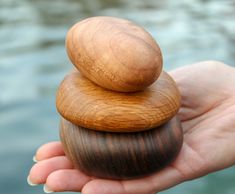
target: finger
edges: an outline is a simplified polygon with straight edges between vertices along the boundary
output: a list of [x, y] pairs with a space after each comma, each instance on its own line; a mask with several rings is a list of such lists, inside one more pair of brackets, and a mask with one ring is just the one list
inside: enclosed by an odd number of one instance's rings
[[31, 169], [29, 175], [29, 180], [34, 184], [40, 184], [45, 183], [48, 176], [48, 175], [57, 170], [64, 169], [69, 169], [73, 168], [73, 166], [71, 162], [64, 156], [57, 156], [59, 157], [55, 157], [41, 161], [35, 164]]
[[57, 156], [65, 155], [62, 145], [60, 142], [52, 142], [45, 144], [40, 147], [37, 151], [35, 157], [36, 161], [38, 161], [46, 159]]
[[48, 190], [56, 192], [72, 191], [76, 192], [80, 192], [85, 184], [89, 181], [91, 180], [91, 178], [80, 171], [76, 169], [64, 169], [62, 170], [58, 170], [51, 173], [48, 177], [46, 181], [46, 185]]

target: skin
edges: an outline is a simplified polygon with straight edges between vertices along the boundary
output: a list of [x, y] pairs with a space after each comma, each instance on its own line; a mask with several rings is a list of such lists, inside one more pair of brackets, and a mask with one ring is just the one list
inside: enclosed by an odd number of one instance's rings
[[39, 148], [36, 154], [37, 162], [30, 171], [29, 178], [32, 183], [41, 184], [46, 184], [48, 189], [54, 191], [80, 191], [84, 194], [153, 194], [189, 180], [195, 179], [208, 174], [231, 166], [235, 164], [235, 73], [235, 69], [222, 63], [215, 61], [207, 61], [176, 69], [170, 73], [176, 82], [182, 95], [182, 106], [178, 114], [182, 122], [184, 133], [184, 141], [183, 146], [177, 158], [171, 165], [160, 171], [148, 177], [134, 180], [117, 181], [113, 180], [107, 180], [90, 177], [75, 169], [71, 163], [64, 154], [62, 146], [59, 142], [51, 142], [44, 145]]

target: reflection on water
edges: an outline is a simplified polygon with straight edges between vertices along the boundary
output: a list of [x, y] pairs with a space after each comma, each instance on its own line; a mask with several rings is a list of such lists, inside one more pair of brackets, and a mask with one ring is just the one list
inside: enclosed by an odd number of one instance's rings
[[[37, 0], [0, 0], [0, 130], [0, 165], [0, 191], [7, 194], [24, 193], [42, 193], [41, 188], [30, 188], [25, 181], [31, 163], [30, 159], [39, 145], [50, 140], [58, 140], [58, 116], [55, 109], [54, 100], [56, 88], [66, 72], [71, 68], [64, 49], [64, 38], [67, 30], [73, 23], [86, 17], [101, 15], [117, 16], [133, 20], [148, 29], [158, 41], [163, 51], [165, 65], [165, 69], [169, 70], [174, 68], [201, 60], [212, 59], [221, 60], [233, 66], [235, 59], [235, 1], [184, 0], [180, 1], [167, 0], [163, 1], [149, 0], [144, 1], [140, 0], [133, 1], [129, 0], [96, 0], [59, 0], [55, 1]], [[231, 168], [195, 181], [183, 184], [163, 193], [186, 193], [190, 194], [207, 193], [234, 193], [235, 187], [232, 182], [235, 178], [235, 169]]]

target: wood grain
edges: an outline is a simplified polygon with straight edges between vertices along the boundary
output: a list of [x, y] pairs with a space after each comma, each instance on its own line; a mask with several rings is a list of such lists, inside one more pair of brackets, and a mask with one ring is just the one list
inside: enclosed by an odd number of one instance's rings
[[104, 88], [116, 91], [125, 92], [138, 91], [143, 89], [152, 84], [157, 79], [161, 72], [162, 68], [162, 55], [159, 46], [149, 33], [142, 28], [131, 22], [126, 20], [110, 17], [93, 17], [84, 20], [74, 25], [67, 34], [66, 45], [68, 55], [72, 62], [79, 70], [82, 74], [95, 83]]
[[130, 93], [122, 93], [104, 89], [94, 84], [83, 76], [78, 72], [74, 72], [65, 77], [58, 90], [57, 94], [56, 105], [59, 113], [66, 119], [76, 125], [95, 130], [115, 132], [133, 132], [147, 130], [158, 126], [164, 123], [173, 117], [177, 112], [180, 106], [180, 95], [175, 83], [167, 73], [163, 72], [157, 81], [143, 91]]
[[166, 166], [176, 157], [182, 145], [183, 137], [180, 123], [175, 116], [174, 118], [165, 124], [157, 128], [147, 131], [132, 133], [120, 133], [100, 132], [87, 129], [77, 126], [62, 118], [60, 132], [61, 140], [66, 154], [71, 160], [76, 167], [88, 175], [102, 178], [115, 179], [125, 179], [136, 178], [154, 173]]

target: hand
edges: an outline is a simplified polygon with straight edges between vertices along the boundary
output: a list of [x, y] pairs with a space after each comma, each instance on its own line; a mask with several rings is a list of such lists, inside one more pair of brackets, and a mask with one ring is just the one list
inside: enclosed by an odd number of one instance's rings
[[171, 72], [170, 73], [176, 82], [182, 95], [182, 106], [178, 114], [182, 122], [184, 133], [184, 142], [181, 150], [175, 161], [170, 165], [159, 172], [147, 177], [139, 179], [119, 181], [111, 180], [107, 180], [96, 178], [92, 178], [75, 169], [69, 160], [64, 156], [64, 152], [62, 146], [59, 142], [52, 142], [42, 146], [36, 153], [36, 159], [39, 161], [32, 168], [29, 175], [29, 179], [36, 184], [46, 184], [46, 189], [54, 191], [82, 191], [83, 194], [153, 194], [188, 180], [194, 179], [212, 172], [231, 166], [235, 164], [235, 72], [235, 68], [213, 61], [207, 61], [180, 68]]

